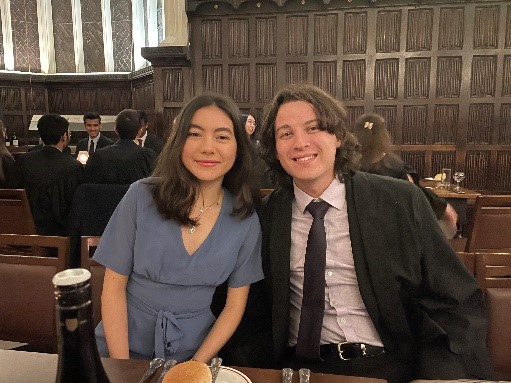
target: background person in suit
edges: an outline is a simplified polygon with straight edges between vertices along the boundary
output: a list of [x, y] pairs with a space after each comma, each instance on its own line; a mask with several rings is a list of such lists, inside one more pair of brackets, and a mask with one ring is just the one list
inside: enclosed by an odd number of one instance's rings
[[161, 138], [154, 134], [148, 131], [149, 126], [147, 112], [140, 110], [138, 111], [140, 122], [140, 130], [136, 141], [140, 146], [145, 147], [151, 149], [159, 155], [163, 148], [164, 142]]
[[137, 110], [125, 109], [117, 115], [115, 123], [115, 130], [120, 138], [112, 145], [99, 149], [89, 157], [85, 166], [85, 182], [90, 183], [119, 184], [130, 184], [140, 179], [147, 177], [151, 174], [157, 156], [155, 152], [148, 148], [142, 147], [135, 143], [136, 138], [140, 128], [140, 122]]
[[68, 121], [64, 118], [57, 114], [46, 114], [39, 119], [37, 126], [39, 134], [43, 141], [44, 145], [40, 150], [28, 152], [19, 156], [16, 161], [16, 175], [15, 186], [26, 190], [37, 233], [41, 235], [47, 235], [68, 236], [69, 213], [75, 189], [83, 181], [83, 167], [81, 163], [71, 156], [62, 152], [69, 142]]
[[[486, 316], [483, 293], [447, 242], [423, 193], [409, 182], [356, 171], [359, 155], [357, 140], [347, 132], [346, 113], [339, 101], [311, 84], [285, 87], [274, 98], [268, 107], [262, 130], [262, 153], [279, 188], [266, 197], [259, 213], [263, 235], [262, 252], [265, 280], [251, 288], [252, 295], [247, 306], [247, 314], [238, 332], [239, 338], [232, 339], [233, 355], [248, 355], [240, 362], [250, 364], [273, 353], [273, 367], [306, 367], [317, 372], [380, 378], [393, 382], [427, 379], [491, 378], [493, 374], [485, 344]], [[319, 258], [309, 258], [308, 237], [313, 218], [307, 209], [312, 204], [326, 201], [327, 208], [325, 217], [313, 219], [324, 223], [323, 233], [326, 249], [323, 253], [323, 265], [310, 268], [307, 263]], [[303, 314], [311, 311], [310, 296], [319, 290], [312, 313], [320, 312], [319, 320], [311, 323]], [[303, 341], [315, 332], [317, 337], [306, 346]], [[321, 324], [313, 331], [306, 330], [305, 325]], [[318, 251], [319, 245], [311, 245], [310, 249]], [[266, 345], [260, 340], [269, 334]]]
[[112, 140], [105, 136], [101, 135], [101, 116], [96, 112], [88, 112], [84, 114], [83, 119], [85, 128], [88, 134], [88, 137], [81, 140], [77, 143], [76, 147], [75, 156], [81, 151], [87, 151], [91, 155], [98, 149], [114, 144]]

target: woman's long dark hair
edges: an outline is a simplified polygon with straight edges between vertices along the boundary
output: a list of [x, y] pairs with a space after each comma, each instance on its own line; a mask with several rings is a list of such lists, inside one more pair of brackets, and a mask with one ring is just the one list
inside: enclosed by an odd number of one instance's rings
[[268, 165], [269, 175], [273, 184], [286, 187], [292, 187], [292, 178], [284, 169], [277, 158], [276, 151], [275, 122], [278, 111], [283, 104], [293, 101], [302, 101], [310, 103], [315, 111], [320, 124], [319, 128], [335, 135], [342, 143], [341, 147], [336, 150], [334, 168], [335, 175], [342, 181], [349, 175], [358, 169], [360, 155], [358, 143], [352, 134], [347, 131], [347, 115], [345, 109], [340, 102], [316, 86], [308, 84], [300, 84], [286, 86], [278, 92], [268, 106], [265, 113], [261, 135], [262, 157]]
[[197, 223], [189, 216], [199, 194], [199, 181], [182, 163], [181, 156], [188, 134], [193, 116], [199, 109], [211, 106], [216, 106], [227, 114], [233, 123], [237, 149], [236, 159], [232, 168], [225, 174], [222, 185], [235, 196], [235, 201], [232, 214], [242, 218], [251, 214], [254, 209], [254, 199], [258, 197], [251, 183], [254, 178], [254, 168], [252, 147], [244, 126], [241, 122], [241, 114], [238, 108], [230, 98], [217, 94], [205, 93], [194, 98], [188, 102], [177, 117], [172, 132], [159, 157], [153, 174], [156, 178], [151, 181], [154, 185], [152, 194], [155, 203], [160, 214], [167, 219], [172, 219], [183, 225], [193, 225]]

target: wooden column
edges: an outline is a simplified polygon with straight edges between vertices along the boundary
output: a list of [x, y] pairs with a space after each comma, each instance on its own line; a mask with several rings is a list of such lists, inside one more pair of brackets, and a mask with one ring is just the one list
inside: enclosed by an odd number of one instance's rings
[[161, 46], [159, 47], [148, 47], [142, 48], [142, 55], [146, 60], [150, 61], [154, 71], [153, 75], [154, 81], [154, 99], [155, 123], [158, 131], [165, 132], [163, 136], [167, 136], [173, 120], [181, 108], [193, 95], [191, 72], [191, 62], [188, 56], [188, 48], [183, 46]]

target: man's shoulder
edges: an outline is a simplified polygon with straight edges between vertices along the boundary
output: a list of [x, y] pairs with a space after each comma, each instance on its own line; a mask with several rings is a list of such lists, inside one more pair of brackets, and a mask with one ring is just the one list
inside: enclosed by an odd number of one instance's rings
[[291, 204], [294, 198], [293, 190], [285, 187], [278, 187], [265, 196], [262, 201], [261, 208], [264, 210], [268, 210], [273, 208], [274, 206], [279, 205], [281, 206], [287, 203]]
[[154, 159], [158, 156], [157, 155], [156, 151], [151, 148], [147, 147], [139, 147], [145, 155], [146, 156], [150, 158]]
[[66, 163], [71, 165], [70, 166], [78, 167], [82, 167], [83, 165], [74, 157], [68, 154], [63, 152], [60, 160]]
[[162, 138], [152, 133], [148, 132], [147, 135], [144, 147], [154, 150], [156, 154], [159, 154], [162, 150], [164, 146], [165, 142]]
[[114, 141], [102, 134], [101, 134], [98, 140], [98, 144], [106, 145], [110, 145], [114, 143]]
[[92, 155], [93, 156], [100, 156], [107, 155], [108, 157], [109, 153], [110, 153], [115, 150], [116, 146], [114, 145], [105, 145], [107, 146], [99, 147], [97, 148]]
[[376, 198], [380, 199], [382, 198], [390, 201], [403, 200], [414, 200], [421, 190], [415, 185], [409, 181], [358, 171], [346, 181], [347, 187], [347, 193], [352, 193], [355, 199], [362, 200], [373, 200]]
[[386, 176], [359, 171], [350, 177], [350, 180], [353, 184], [356, 187], [360, 186], [365, 187], [370, 187], [385, 189], [412, 190], [414, 189], [413, 184], [408, 181], [387, 176]]

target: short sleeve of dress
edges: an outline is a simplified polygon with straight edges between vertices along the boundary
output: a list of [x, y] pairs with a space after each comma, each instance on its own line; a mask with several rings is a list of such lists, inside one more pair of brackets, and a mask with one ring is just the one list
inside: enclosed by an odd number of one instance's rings
[[150, 194], [141, 196], [139, 194], [146, 191], [147, 186], [139, 181], [131, 185], [125, 195], [119, 203], [111, 217], [105, 229], [97, 248], [93, 259], [108, 268], [122, 275], [129, 275], [133, 269], [134, 250], [134, 246], [136, 234], [136, 226], [137, 198], [150, 198]]
[[251, 217], [246, 218], [249, 222], [249, 228], [244, 242], [239, 251], [236, 263], [234, 268], [228, 279], [228, 287], [239, 287], [249, 285], [264, 278], [264, 275], [262, 270], [261, 249], [261, 240], [262, 236], [259, 222], [256, 212]]

